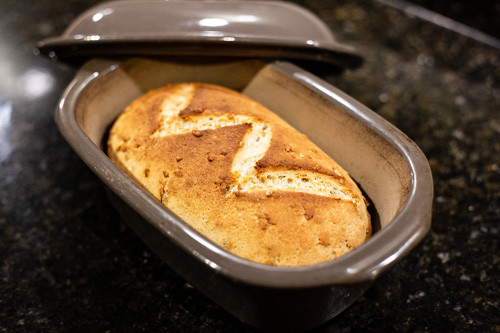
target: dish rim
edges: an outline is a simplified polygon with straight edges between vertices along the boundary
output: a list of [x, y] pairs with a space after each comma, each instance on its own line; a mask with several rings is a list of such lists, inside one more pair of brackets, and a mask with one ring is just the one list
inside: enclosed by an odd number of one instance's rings
[[275, 62], [267, 65], [339, 106], [394, 147], [405, 159], [410, 167], [411, 183], [408, 199], [401, 210], [388, 225], [376, 233], [360, 247], [341, 257], [327, 262], [313, 265], [296, 267], [279, 267], [256, 263], [236, 256], [219, 247], [184, 222], [145, 191], [115, 165], [100, 148], [95, 145], [79, 125], [76, 116], [76, 106], [80, 94], [97, 79], [119, 68], [120, 63], [110, 60], [103, 61], [99, 64], [100, 69], [91, 73], [84, 71], [79, 71], [63, 93], [56, 109], [56, 123], [61, 133], [81, 158], [108, 187], [166, 237], [218, 273], [243, 283], [274, 288], [308, 288], [338, 284], [353, 284], [375, 279], [379, 274], [387, 269], [419, 243], [430, 227], [433, 191], [432, 176], [426, 157], [414, 142], [387, 121], [350, 96], [310, 73], [288, 62]]

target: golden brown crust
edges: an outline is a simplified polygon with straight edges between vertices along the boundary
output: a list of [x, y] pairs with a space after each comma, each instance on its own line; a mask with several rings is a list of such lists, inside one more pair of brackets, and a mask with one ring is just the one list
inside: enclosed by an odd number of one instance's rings
[[371, 235], [371, 224], [362, 194], [347, 173], [315, 145], [276, 115], [254, 101], [234, 91], [218, 86], [203, 84], [180, 84], [167, 86], [148, 93], [132, 103], [112, 126], [108, 143], [109, 156], [121, 168], [155, 197], [196, 229], [221, 246], [239, 256], [265, 264], [292, 266], [313, 264], [330, 260], [346, 253], [363, 243]]

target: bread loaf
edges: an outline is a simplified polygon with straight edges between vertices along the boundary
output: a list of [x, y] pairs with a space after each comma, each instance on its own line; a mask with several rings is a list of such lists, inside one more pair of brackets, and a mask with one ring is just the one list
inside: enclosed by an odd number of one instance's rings
[[147, 93], [130, 104], [111, 127], [108, 143], [108, 153], [112, 161], [157, 199], [190, 225], [223, 248], [241, 257], [264, 264], [287, 266], [310, 265], [334, 259], [361, 245], [371, 234], [371, 225], [366, 203], [362, 194], [347, 172], [303, 135], [265, 107], [238, 92], [218, 86], [198, 83], [187, 83], [167, 86]]

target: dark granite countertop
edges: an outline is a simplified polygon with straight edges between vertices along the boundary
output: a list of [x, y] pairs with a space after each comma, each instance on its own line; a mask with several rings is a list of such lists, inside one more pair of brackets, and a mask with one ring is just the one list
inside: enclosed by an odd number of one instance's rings
[[[420, 146], [430, 162], [435, 184], [432, 228], [422, 243], [381, 277], [356, 303], [319, 330], [331, 332], [365, 331], [500, 331], [500, 237], [500, 52], [498, 48], [430, 22], [417, 15], [392, 6], [397, 1], [337, 1], [306, 0], [297, 2], [318, 14], [335, 32], [338, 39], [358, 47], [365, 56], [365, 62], [360, 68], [340, 74], [323, 74], [324, 78], [360, 101], [398, 127]], [[92, 0], [70, 1], [25, 1], [3, 0], [0, 7], [0, 331], [194, 331], [252, 331], [189, 285], [158, 259], [123, 222], [106, 198], [104, 186], [73, 152], [56, 129], [53, 117], [58, 98], [75, 73], [75, 68], [43, 58], [33, 51], [35, 42], [43, 38], [60, 34], [76, 15], [97, 2]]]

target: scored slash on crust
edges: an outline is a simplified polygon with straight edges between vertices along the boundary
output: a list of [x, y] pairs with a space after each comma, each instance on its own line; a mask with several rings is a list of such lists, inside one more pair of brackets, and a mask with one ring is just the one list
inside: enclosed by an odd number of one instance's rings
[[152, 134], [152, 138], [191, 133], [196, 136], [200, 136], [201, 131], [245, 124], [251, 125], [245, 134], [235, 155], [232, 163], [231, 172], [233, 176], [233, 182], [227, 187], [227, 196], [244, 192], [264, 191], [267, 196], [272, 196], [273, 191], [289, 191], [306, 193], [335, 198], [335, 199], [357, 203], [357, 198], [348, 188], [344, 186], [334, 177], [313, 171], [303, 170], [266, 170], [258, 173], [256, 167], [258, 161], [262, 159], [271, 145], [272, 137], [271, 127], [266, 122], [254, 117], [243, 115], [199, 115], [180, 118], [179, 113], [187, 107], [194, 93], [194, 87], [185, 85], [183, 94], [171, 94], [164, 101], [161, 111], [162, 117], [161, 126]]

